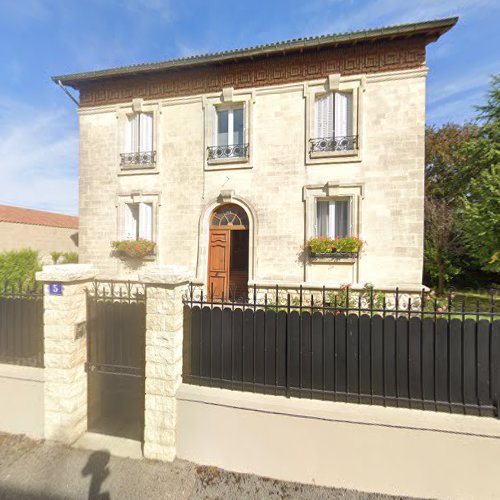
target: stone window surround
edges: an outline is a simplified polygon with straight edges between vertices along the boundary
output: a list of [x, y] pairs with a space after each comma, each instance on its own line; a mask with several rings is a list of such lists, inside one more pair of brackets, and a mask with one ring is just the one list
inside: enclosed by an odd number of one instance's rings
[[[310, 164], [335, 163], [358, 162], [362, 161], [362, 150], [363, 144], [362, 139], [363, 95], [366, 83], [366, 79], [365, 75], [353, 77], [341, 77], [340, 74], [333, 74], [323, 81], [307, 82], [304, 85], [305, 111], [306, 126], [305, 163]], [[311, 158], [309, 151], [310, 147], [310, 139], [314, 138], [315, 134], [315, 102], [318, 95], [338, 90], [344, 92], [352, 92], [353, 96], [352, 102], [353, 114], [353, 133], [358, 136], [358, 150], [342, 152], [344, 151], [322, 152], [314, 153]]]
[[[315, 237], [317, 201], [320, 200], [340, 198], [343, 199], [350, 198], [351, 215], [351, 234], [355, 236], [359, 236], [362, 230], [361, 217], [361, 202], [363, 198], [364, 188], [363, 184], [347, 183], [341, 183], [337, 181], [329, 181], [323, 185], [306, 185], [303, 189], [303, 199], [305, 206], [305, 240]], [[319, 260], [311, 259], [305, 259], [305, 281], [308, 282], [309, 278], [308, 268], [312, 265], [324, 264], [355, 265], [355, 281], [359, 280], [359, 259], [323, 259]]]
[[[152, 103], [141, 98], [138, 98], [125, 105], [118, 107], [116, 111], [117, 125], [117, 167], [118, 175], [157, 174], [159, 171], [160, 158], [161, 152], [158, 146], [160, 143], [160, 112], [158, 103]], [[153, 114], [153, 151], [156, 151], [155, 163], [153, 167], [130, 167], [123, 169], [120, 164], [120, 154], [129, 152], [125, 150], [125, 133], [127, 124], [128, 116], [140, 112]]]
[[[115, 204], [117, 211], [116, 239], [121, 240], [123, 236], [124, 221], [125, 215], [124, 209], [126, 204], [135, 203], [148, 203], [152, 204], [152, 237], [154, 242], [158, 243], [159, 229], [158, 230], [159, 208], [161, 205], [161, 198], [160, 193], [155, 192], [151, 193], [144, 193], [139, 190], [135, 190], [125, 193], [121, 193], [117, 195]], [[156, 260], [158, 256], [158, 244], [156, 247], [155, 255], [147, 257], [146, 260]]]
[[[253, 106], [255, 102], [255, 90], [244, 90], [236, 91], [232, 88], [224, 88], [220, 94], [202, 97], [202, 104], [204, 112], [204, 160], [205, 170], [237, 169], [253, 167], [253, 149], [252, 145], [253, 127]], [[214, 146], [216, 115], [216, 109], [219, 108], [235, 106], [243, 103], [244, 113], [244, 132], [245, 138], [244, 142], [248, 144], [248, 153], [247, 157], [237, 158], [231, 158], [208, 160], [206, 152], [208, 147]]]

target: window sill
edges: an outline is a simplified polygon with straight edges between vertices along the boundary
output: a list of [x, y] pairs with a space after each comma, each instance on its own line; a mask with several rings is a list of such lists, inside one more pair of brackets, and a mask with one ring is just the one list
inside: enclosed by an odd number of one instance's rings
[[249, 161], [249, 157], [247, 156], [243, 156], [239, 157], [221, 158], [207, 160], [207, 165], [214, 165], [229, 164], [248, 163]]
[[309, 256], [309, 261], [314, 264], [319, 263], [336, 264], [334, 263], [345, 264], [352, 264], [356, 263], [359, 257], [359, 253], [311, 253]]
[[115, 254], [116, 257], [123, 261], [147, 262], [152, 262], [156, 261], [157, 257], [157, 256], [156, 252], [155, 254], [146, 256], [141, 258], [136, 258], [121, 254]]
[[310, 159], [325, 158], [349, 157], [359, 157], [359, 150], [343, 150], [341, 151], [324, 151], [310, 152], [309, 155]]
[[142, 167], [130, 168], [132, 167], [125, 168], [121, 167], [120, 172], [119, 170], [118, 176], [122, 176], [145, 175], [155, 175], [159, 174], [159, 170], [156, 166], [154, 167]]

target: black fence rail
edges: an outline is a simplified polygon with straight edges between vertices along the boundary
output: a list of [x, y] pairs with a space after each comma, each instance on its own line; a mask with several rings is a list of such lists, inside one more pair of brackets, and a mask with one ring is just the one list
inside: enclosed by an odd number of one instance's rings
[[497, 310], [497, 297], [488, 298], [487, 305], [470, 311], [460, 305], [455, 305], [451, 295], [444, 302], [424, 292], [417, 297], [396, 293], [391, 297], [384, 296], [374, 290], [366, 290], [351, 294], [349, 290], [331, 291], [323, 290], [308, 296], [300, 289], [297, 294], [283, 292], [277, 288], [273, 294], [261, 294], [254, 288], [247, 302], [233, 302], [204, 296], [203, 291], [192, 288], [185, 300], [185, 332], [183, 378], [186, 383], [296, 397], [380, 405], [486, 416], [499, 416], [500, 394], [500, 314]]
[[20, 283], [15, 285], [5, 284], [0, 287], [0, 363], [40, 367], [44, 367], [43, 328], [43, 285], [25, 285]]

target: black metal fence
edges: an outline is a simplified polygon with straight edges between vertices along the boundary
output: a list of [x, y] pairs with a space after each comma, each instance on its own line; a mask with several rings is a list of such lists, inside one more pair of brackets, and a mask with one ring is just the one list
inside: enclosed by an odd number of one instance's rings
[[43, 328], [43, 285], [26, 286], [21, 283], [17, 285], [3, 285], [0, 289], [0, 363], [44, 367]]
[[215, 301], [192, 287], [185, 301], [185, 328], [183, 379], [186, 383], [296, 397], [400, 407], [498, 417], [500, 402], [500, 313], [497, 308], [497, 297], [493, 294], [470, 311], [461, 303], [455, 303], [451, 295], [443, 301], [424, 291], [417, 298], [400, 293], [386, 294], [368, 288], [355, 293], [345, 288], [339, 291], [321, 290], [308, 296], [301, 290], [295, 294], [284, 293], [277, 288], [273, 294], [259, 293], [255, 288], [248, 302]]

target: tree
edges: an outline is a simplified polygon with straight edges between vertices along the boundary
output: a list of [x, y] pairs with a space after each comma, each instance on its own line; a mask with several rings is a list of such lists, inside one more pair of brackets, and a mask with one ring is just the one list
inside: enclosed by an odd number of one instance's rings
[[500, 74], [492, 78], [491, 87], [488, 93], [487, 103], [483, 106], [478, 107], [479, 114], [478, 119], [482, 121], [478, 136], [473, 140], [468, 141], [462, 149], [469, 158], [470, 162], [475, 164], [480, 170], [480, 174], [471, 179], [469, 189], [462, 195], [461, 226], [466, 244], [472, 258], [485, 271], [500, 272]]
[[471, 181], [470, 190], [464, 198], [464, 205], [461, 211], [461, 225], [464, 235], [464, 240], [471, 254], [483, 270], [488, 271], [500, 272], [500, 165], [493, 165], [490, 170], [484, 170], [479, 177]]
[[424, 252], [426, 272], [432, 280], [437, 282], [437, 291], [439, 296], [444, 293], [445, 284], [460, 272], [459, 268], [453, 264], [453, 260], [451, 256], [459, 247], [460, 240], [456, 229], [455, 210], [444, 200], [427, 196], [425, 202], [425, 248]]
[[426, 194], [432, 198], [445, 200], [453, 204], [457, 203], [465, 191], [470, 180], [477, 172], [476, 165], [469, 162], [469, 153], [463, 150], [463, 145], [478, 136], [478, 126], [471, 124], [460, 125], [452, 123], [448, 123], [439, 128], [432, 126], [426, 127], [425, 142], [425, 180]]

